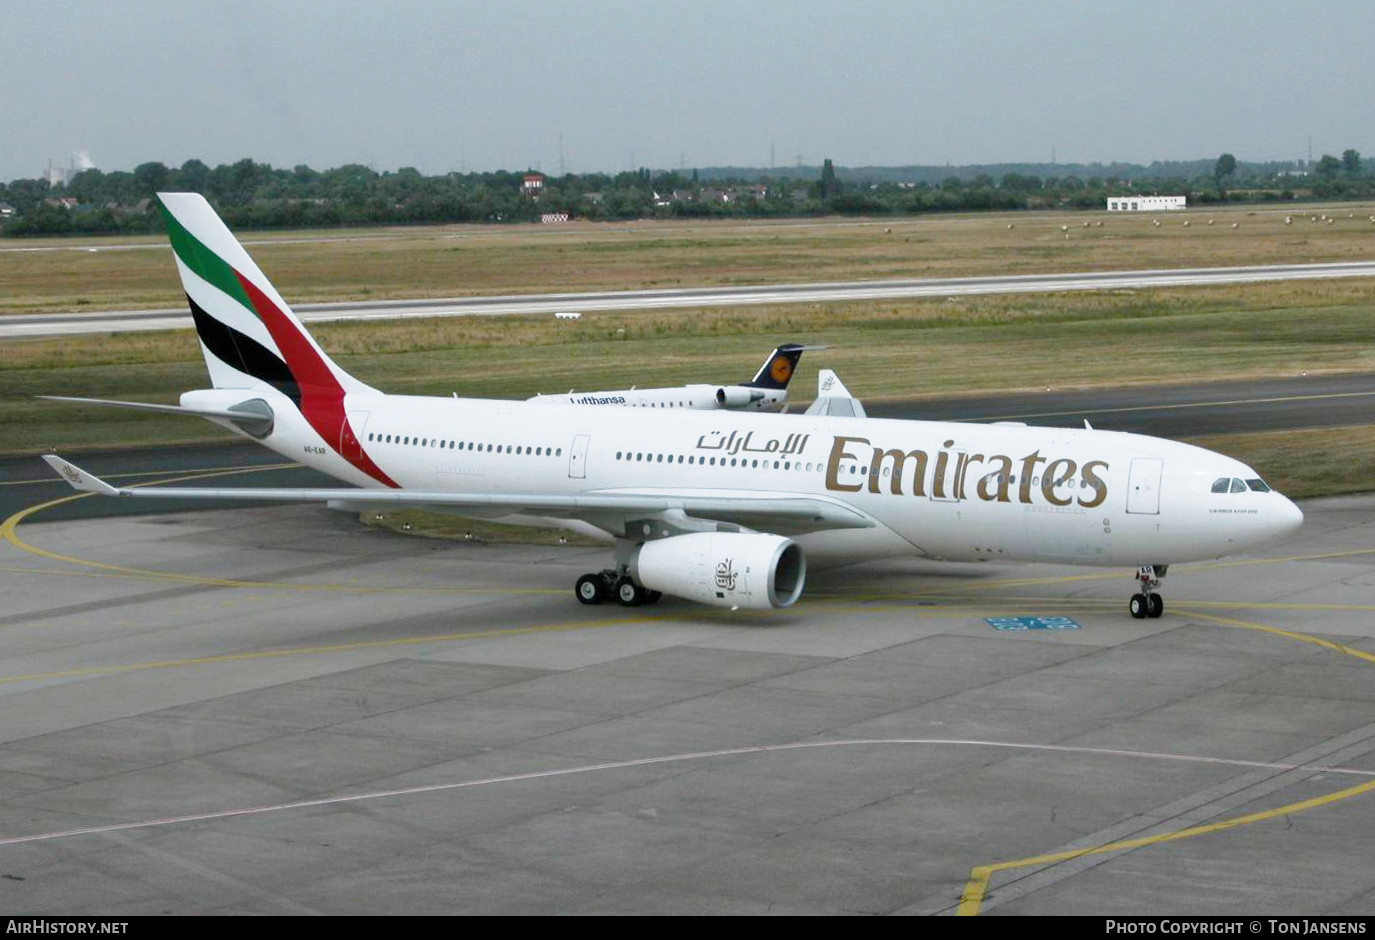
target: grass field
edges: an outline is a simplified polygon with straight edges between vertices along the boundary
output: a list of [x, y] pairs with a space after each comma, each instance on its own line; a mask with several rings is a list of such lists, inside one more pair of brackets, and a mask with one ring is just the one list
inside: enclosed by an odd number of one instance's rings
[[1190, 439], [1192, 443], [1236, 457], [1260, 471], [1271, 485], [1292, 499], [1299, 499], [1375, 490], [1375, 424], [1359, 426], [1286, 431], [1214, 435]]
[[[453, 318], [422, 321], [322, 324], [314, 331], [322, 345], [350, 372], [387, 392], [520, 398], [539, 392], [730, 380], [749, 376], [774, 343], [791, 340], [833, 346], [826, 353], [806, 355], [794, 383], [795, 397], [810, 399], [817, 367], [834, 367], [855, 393], [869, 400], [978, 391], [1174, 382], [1284, 374], [1375, 370], [1375, 295], [1360, 281], [1320, 281], [1115, 292], [1013, 295], [894, 302], [587, 315], [581, 321], [557, 321], [550, 317]], [[75, 447], [204, 439], [219, 432], [197, 420], [34, 402], [31, 395], [51, 393], [174, 403], [178, 392], [207, 384], [194, 334], [182, 331], [10, 342], [0, 360], [0, 452], [30, 452], [45, 446]]]
[[[1060, 212], [935, 215], [877, 220], [648, 221], [560, 226], [456, 226], [245, 234], [252, 255], [285, 297], [295, 303], [611, 289], [729, 285], [928, 276], [984, 275], [1355, 260], [1375, 256], [1375, 226], [1370, 205], [1297, 207], [1235, 207], [1154, 214]], [[0, 243], [0, 313], [177, 307], [183, 300], [164, 238], [7, 240]], [[1325, 214], [1335, 221], [1307, 221]]]
[[[588, 314], [576, 322], [539, 316], [324, 323], [312, 329], [325, 349], [356, 376], [388, 392], [518, 398], [541, 392], [732, 380], [749, 376], [769, 348], [783, 340], [832, 345], [831, 351], [808, 355], [794, 381], [794, 399], [810, 399], [817, 367], [832, 367], [864, 399], [909, 399], [966, 392], [1141, 384], [1375, 369], [1375, 294], [1364, 280], [1340, 280], [1164, 289]], [[1238, 209], [1152, 216], [1059, 213], [928, 217], [886, 221], [647, 223], [569, 227], [454, 227], [249, 237], [251, 252], [292, 301], [951, 274], [1014, 273], [1364, 259], [1375, 255], [1375, 230], [1366, 207]], [[166, 402], [207, 382], [196, 339], [189, 330], [0, 342], [0, 453], [202, 440], [226, 435], [198, 420], [34, 402], [32, 395], [48, 393]], [[182, 302], [168, 250], [147, 238], [145, 248], [115, 249], [113, 243], [49, 242], [0, 242], [0, 311], [175, 306]], [[1369, 460], [1326, 463], [1300, 457], [1342, 442], [1330, 432], [1289, 432], [1219, 441], [1217, 449], [1255, 448], [1254, 465], [1299, 495], [1375, 488], [1375, 468]]]

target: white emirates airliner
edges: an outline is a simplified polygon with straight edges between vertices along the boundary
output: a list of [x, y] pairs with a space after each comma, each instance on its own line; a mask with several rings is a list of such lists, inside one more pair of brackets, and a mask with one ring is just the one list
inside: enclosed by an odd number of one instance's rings
[[1186, 444], [1120, 432], [844, 417], [560, 406], [522, 402], [387, 395], [348, 375], [323, 352], [205, 200], [196, 194], [159, 196], [213, 388], [183, 393], [180, 407], [104, 402], [205, 417], [350, 485], [327, 489], [115, 488], [54, 455], [44, 458], [76, 488], [113, 496], [316, 501], [354, 512], [414, 505], [471, 517], [564, 525], [614, 540], [614, 566], [579, 578], [575, 596], [589, 605], [611, 597], [628, 606], [656, 600], [662, 593], [727, 608], [787, 608], [803, 593], [807, 557], [851, 560], [903, 554], [955, 561], [1019, 560], [1135, 568], [1138, 583], [1129, 605], [1133, 617], [1160, 616], [1164, 606], [1157, 589], [1169, 563], [1208, 559], [1249, 549], [1297, 529], [1301, 511], [1237, 460]]

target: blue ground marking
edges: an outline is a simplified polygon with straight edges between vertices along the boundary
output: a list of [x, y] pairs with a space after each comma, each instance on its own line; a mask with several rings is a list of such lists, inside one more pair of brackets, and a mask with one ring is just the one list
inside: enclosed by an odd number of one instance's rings
[[1013, 631], [1079, 629], [1081, 625], [1071, 618], [1052, 616], [1045, 617], [1033, 616], [1022, 616], [1018, 617], [999, 617], [985, 618], [986, 623], [998, 630]]

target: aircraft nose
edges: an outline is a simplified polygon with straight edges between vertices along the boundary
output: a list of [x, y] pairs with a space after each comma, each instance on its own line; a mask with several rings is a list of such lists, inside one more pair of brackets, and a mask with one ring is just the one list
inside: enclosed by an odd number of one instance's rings
[[1302, 525], [1304, 518], [1303, 512], [1299, 507], [1286, 497], [1280, 496], [1281, 503], [1275, 508], [1274, 521], [1277, 535], [1293, 533]]

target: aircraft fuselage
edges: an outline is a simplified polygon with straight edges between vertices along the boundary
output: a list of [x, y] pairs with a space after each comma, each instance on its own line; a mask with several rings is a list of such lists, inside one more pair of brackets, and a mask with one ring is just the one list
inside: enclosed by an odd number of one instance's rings
[[[952, 561], [1054, 561], [1085, 565], [1163, 564], [1213, 558], [1249, 548], [1298, 527], [1302, 513], [1280, 493], [1260, 490], [1258, 475], [1239, 461], [1192, 445], [1146, 436], [1111, 431], [860, 418], [766, 416], [746, 413], [574, 408], [477, 399], [446, 399], [376, 394], [349, 395], [345, 406], [356, 442], [325, 442], [291, 407], [273, 407], [280, 418], [264, 445], [337, 478], [363, 487], [387, 486], [359, 466], [373, 466], [401, 488], [445, 492], [612, 494], [624, 492], [709, 496], [731, 492], [803, 494], [853, 507], [872, 518], [876, 528], [813, 532], [797, 538], [811, 556], [870, 557], [907, 553]], [[1214, 492], [1220, 480], [1244, 481], [1238, 491]], [[187, 396], [245, 396], [221, 388]], [[354, 446], [367, 456], [363, 462], [347, 460]]]

